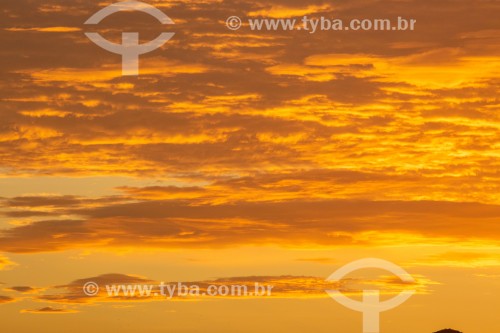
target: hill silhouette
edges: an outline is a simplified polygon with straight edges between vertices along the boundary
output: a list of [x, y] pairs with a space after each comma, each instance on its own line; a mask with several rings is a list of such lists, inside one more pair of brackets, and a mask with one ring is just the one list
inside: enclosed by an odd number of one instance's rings
[[458, 330], [448, 329], [445, 329], [441, 330], [433, 333], [462, 333], [464, 332], [456, 331]]

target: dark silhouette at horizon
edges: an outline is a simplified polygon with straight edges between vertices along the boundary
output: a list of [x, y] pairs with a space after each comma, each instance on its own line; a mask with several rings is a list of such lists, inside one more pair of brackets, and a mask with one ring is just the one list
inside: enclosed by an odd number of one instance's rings
[[433, 333], [463, 333], [463, 332], [451, 329], [445, 329], [441, 330]]

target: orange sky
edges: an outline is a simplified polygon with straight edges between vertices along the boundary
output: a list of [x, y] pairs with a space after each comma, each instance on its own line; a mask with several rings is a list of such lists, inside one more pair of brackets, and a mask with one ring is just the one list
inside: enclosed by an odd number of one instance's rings
[[[3, 0], [0, 9], [0, 244], [0, 317], [5, 333], [52, 332], [60, 326], [73, 332], [271, 332], [361, 332], [361, 314], [341, 307], [324, 293], [325, 279], [340, 266], [359, 258], [376, 257], [395, 262], [416, 277], [417, 294], [404, 305], [381, 316], [382, 332], [429, 333], [449, 326], [467, 333], [500, 332], [497, 316], [500, 290], [500, 55], [500, 3], [495, 0], [397, 0], [146, 1], [169, 15], [176, 23], [166, 27], [176, 35], [160, 49], [140, 57], [141, 76], [122, 76], [120, 56], [101, 49], [85, 37], [84, 32], [95, 31], [118, 42], [123, 31], [139, 31], [142, 43], [153, 39], [166, 28], [144, 13], [117, 13], [92, 28], [83, 24], [92, 14], [115, 1], [61, 0]], [[171, 300], [108, 300], [104, 295], [89, 300], [79, 293], [80, 283], [95, 280], [113, 283], [152, 281], [190, 281], [205, 284], [218, 279], [251, 283], [262, 278], [279, 286], [272, 298]], [[233, 14], [242, 17], [325, 17], [349, 19], [410, 17], [417, 20], [416, 31], [275, 31], [227, 30], [224, 20]], [[402, 286], [386, 277], [379, 286], [389, 291]]]

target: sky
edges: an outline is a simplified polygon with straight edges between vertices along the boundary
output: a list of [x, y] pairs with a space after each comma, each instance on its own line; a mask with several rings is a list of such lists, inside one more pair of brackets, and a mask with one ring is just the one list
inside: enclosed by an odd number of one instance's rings
[[[75, 0], [1, 0], [0, 13], [0, 317], [5, 333], [70, 331], [75, 332], [207, 333], [300, 332], [362, 333], [362, 315], [335, 302], [324, 290], [337, 287], [359, 300], [364, 285], [376, 285], [387, 298], [409, 288], [417, 291], [406, 303], [380, 316], [381, 332], [430, 333], [447, 327], [470, 333], [499, 332], [500, 242], [500, 3], [495, 0], [352, 0], [184, 1], [144, 0], [169, 16], [175, 24], [163, 25], [143, 11], [117, 12], [93, 27], [83, 23], [92, 15], [115, 1]], [[82, 293], [83, 284], [156, 284], [162, 281], [203, 285], [233, 283], [252, 285], [257, 282], [275, 286], [269, 297], [111, 298], [102, 290], [93, 298]], [[304, 18], [417, 20], [414, 31], [252, 31], [248, 18], [298, 19]], [[122, 32], [138, 32], [142, 44], [165, 32], [176, 33], [165, 45], [140, 57], [140, 76], [123, 76], [121, 56], [102, 49], [84, 35], [94, 31], [119, 44]], [[350, 275], [338, 284], [325, 279], [347, 263], [364, 258], [379, 258], [398, 264], [416, 279], [409, 286], [386, 272], [367, 270]], [[225, 26], [227, 17], [240, 16], [244, 25], [236, 31]]]

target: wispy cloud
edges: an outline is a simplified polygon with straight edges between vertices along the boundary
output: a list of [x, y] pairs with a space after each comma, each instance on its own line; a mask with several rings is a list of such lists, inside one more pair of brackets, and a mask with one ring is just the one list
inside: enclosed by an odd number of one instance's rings
[[77, 310], [48, 307], [42, 307], [44, 308], [32, 309], [25, 309], [21, 310], [21, 313], [40, 314], [68, 314], [75, 313], [79, 312]]
[[[191, 299], [199, 300], [216, 297], [221, 299], [228, 298], [241, 298], [245, 299], [259, 297], [252, 294], [238, 295], [209, 296], [208, 290], [209, 286], [244, 286], [250, 290], [255, 287], [255, 282], [264, 287], [271, 286], [271, 293], [264, 297], [283, 298], [325, 298], [329, 297], [325, 290], [341, 290], [344, 294], [359, 295], [367, 286], [380, 288], [385, 294], [398, 293], [406, 289], [413, 289], [420, 293], [427, 293], [429, 286], [436, 283], [420, 276], [415, 283], [403, 284], [397, 279], [386, 277], [379, 281], [361, 278], [343, 280], [339, 282], [332, 282], [320, 277], [304, 276], [250, 276], [248, 277], [240, 277], [222, 278], [211, 280], [180, 282], [165, 282], [165, 285], [176, 285], [180, 283], [188, 288], [196, 287], [198, 291], [196, 295], [185, 295], [173, 294], [169, 300], [185, 301]], [[78, 280], [68, 284], [48, 288], [47, 292], [40, 294], [35, 298], [41, 301], [72, 304], [82, 304], [106, 302], [155, 301], [165, 300], [165, 296], [161, 295], [160, 282], [139, 276], [120, 274], [107, 274]], [[135, 286], [136, 285], [151, 287], [149, 294], [109, 295], [106, 286], [119, 286], [122, 285]], [[82, 287], [89, 282], [95, 283], [100, 286], [99, 292], [94, 296], [90, 297], [84, 293]]]

